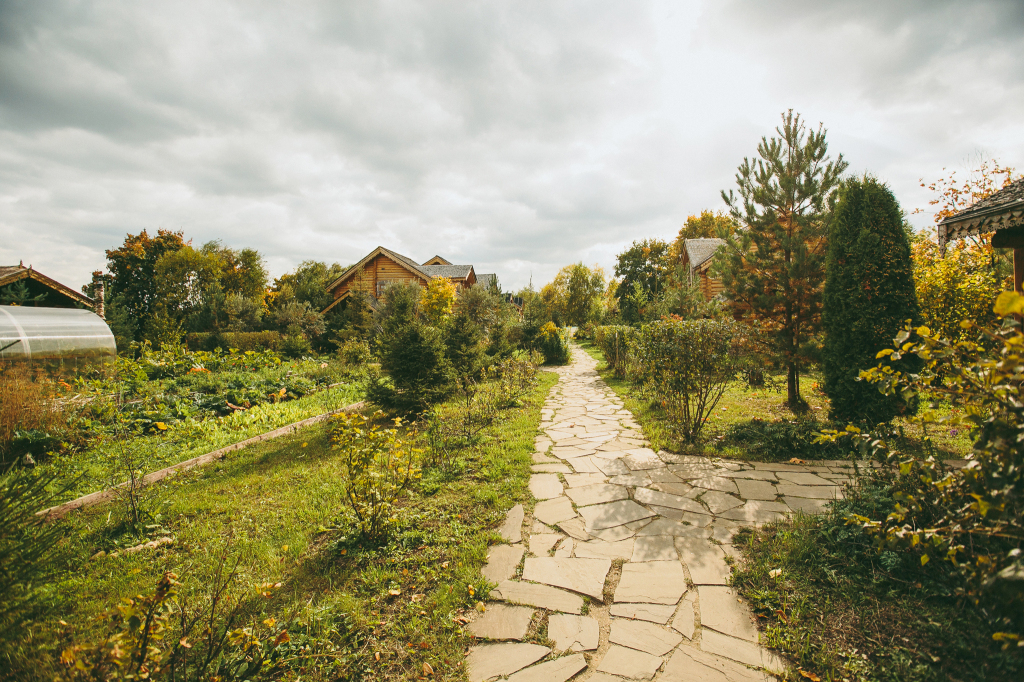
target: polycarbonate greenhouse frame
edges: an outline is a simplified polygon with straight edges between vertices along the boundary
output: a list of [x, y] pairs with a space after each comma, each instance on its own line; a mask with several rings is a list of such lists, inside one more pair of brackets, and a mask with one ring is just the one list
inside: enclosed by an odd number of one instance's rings
[[80, 371], [113, 361], [116, 357], [116, 346], [113, 334], [102, 318], [90, 311], [81, 309], [10, 306], [0, 305], [0, 364], [30, 364], [33, 368]]

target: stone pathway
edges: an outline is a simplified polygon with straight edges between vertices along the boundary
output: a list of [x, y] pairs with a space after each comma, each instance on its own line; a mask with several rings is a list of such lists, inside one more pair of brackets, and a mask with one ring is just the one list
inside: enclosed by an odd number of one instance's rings
[[[728, 583], [731, 571], [725, 556], [739, 556], [730, 543], [738, 528], [769, 522], [797, 510], [818, 512], [829, 499], [842, 495], [841, 485], [854, 474], [849, 462], [820, 462], [810, 465], [743, 463], [653, 451], [630, 412], [598, 376], [594, 359], [575, 346], [571, 365], [556, 370], [561, 376], [542, 409], [541, 436], [537, 438], [530, 489], [537, 501], [531, 519], [518, 504], [499, 532], [510, 544], [491, 547], [484, 575], [497, 584], [483, 613], [466, 627], [477, 639], [490, 641], [472, 647], [467, 660], [470, 682], [504, 679], [520, 682], [659, 680], [665, 682], [700, 680], [720, 682], [770, 680], [784, 662], [758, 644], [758, 632], [748, 609]], [[550, 646], [522, 641], [534, 634], [545, 634]]]

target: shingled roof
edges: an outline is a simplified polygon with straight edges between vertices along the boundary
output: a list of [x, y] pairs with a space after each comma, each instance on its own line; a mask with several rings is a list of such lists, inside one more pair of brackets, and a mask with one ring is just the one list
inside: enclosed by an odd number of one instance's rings
[[968, 236], [1024, 226], [1024, 177], [963, 210], [942, 220], [937, 227], [939, 244], [942, 248], [951, 240]]
[[473, 265], [433, 265], [429, 266], [418, 266], [418, 269], [422, 272], [429, 278], [442, 277], [452, 279], [467, 278], [473, 269]]
[[689, 264], [690, 270], [695, 270], [712, 258], [720, 246], [724, 244], [725, 240], [718, 238], [693, 238], [684, 240], [684, 246]]

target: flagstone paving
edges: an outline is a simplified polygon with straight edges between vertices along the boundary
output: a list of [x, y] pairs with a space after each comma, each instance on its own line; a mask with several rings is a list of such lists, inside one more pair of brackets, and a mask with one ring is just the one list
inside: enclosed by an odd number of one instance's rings
[[[523, 682], [586, 680], [593, 682], [713, 680], [736, 682], [773, 680], [772, 672], [783, 672], [784, 662], [762, 646], [751, 613], [729, 583], [731, 569], [725, 557], [739, 555], [730, 543], [740, 527], [761, 525], [796, 512], [820, 512], [829, 499], [842, 498], [842, 484], [866, 464], [830, 460], [811, 464], [738, 462], [654, 451], [628, 410], [597, 374], [595, 360], [575, 346], [572, 364], [555, 370], [561, 376], [542, 409], [541, 436], [536, 437], [531, 491], [537, 500], [530, 515], [518, 504], [499, 531], [509, 544], [490, 548], [484, 575], [497, 584], [483, 613], [466, 628], [483, 642], [471, 649], [467, 663], [472, 682], [505, 679]], [[536, 639], [526, 633], [532, 623], [540, 625], [548, 646], [510, 640]]]

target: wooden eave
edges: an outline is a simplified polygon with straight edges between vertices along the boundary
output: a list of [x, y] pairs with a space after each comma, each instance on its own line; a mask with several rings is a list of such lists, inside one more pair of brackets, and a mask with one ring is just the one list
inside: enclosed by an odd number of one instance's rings
[[451, 262], [438, 255], [436, 255], [430, 259], [421, 265], [427, 266], [432, 265], [453, 265]]
[[374, 258], [379, 255], [383, 255], [411, 273], [422, 279], [429, 280], [430, 277], [410, 264], [407, 259], [383, 247], [379, 246], [358, 263], [347, 270], [327, 286], [327, 291], [332, 291], [359, 272]]
[[91, 309], [95, 307], [95, 301], [90, 297], [60, 283], [31, 268], [25, 268], [9, 274], [0, 278], [0, 286], [5, 286], [14, 283], [23, 279], [32, 279], [45, 285], [61, 293]]
[[950, 240], [1024, 226], [1024, 202], [1017, 202], [1014, 204], [992, 207], [988, 209], [969, 213], [963, 217], [952, 216], [941, 221], [938, 226], [938, 240], [940, 247], [944, 247]]

